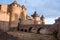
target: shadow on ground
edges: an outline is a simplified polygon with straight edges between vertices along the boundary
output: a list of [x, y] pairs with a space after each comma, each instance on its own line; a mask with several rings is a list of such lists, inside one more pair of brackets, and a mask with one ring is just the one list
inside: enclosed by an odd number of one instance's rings
[[0, 30], [0, 40], [21, 40], [19, 38], [9, 34], [6, 32], [2, 32], [4, 31]]

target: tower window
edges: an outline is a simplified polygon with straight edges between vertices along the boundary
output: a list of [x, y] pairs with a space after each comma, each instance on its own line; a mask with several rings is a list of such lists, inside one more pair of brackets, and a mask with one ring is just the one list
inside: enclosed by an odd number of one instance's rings
[[25, 32], [27, 32], [27, 29], [25, 29]]

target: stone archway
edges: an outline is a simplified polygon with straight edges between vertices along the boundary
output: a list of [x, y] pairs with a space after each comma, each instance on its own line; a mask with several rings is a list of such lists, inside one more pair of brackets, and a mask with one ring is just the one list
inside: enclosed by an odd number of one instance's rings
[[31, 26], [28, 30], [30, 33], [32, 28], [32, 27]]
[[23, 31], [23, 29], [20, 30]]
[[25, 32], [27, 32], [27, 29], [25, 29]]
[[40, 30], [44, 28], [42, 27], [40, 27], [37, 31], [37, 33], [40, 33]]
[[21, 24], [21, 19], [19, 18], [18, 26], [17, 27], [18, 32]]

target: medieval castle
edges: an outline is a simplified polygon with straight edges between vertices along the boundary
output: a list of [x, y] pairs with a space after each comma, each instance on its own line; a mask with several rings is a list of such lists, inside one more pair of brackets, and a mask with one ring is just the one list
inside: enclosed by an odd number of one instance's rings
[[[25, 25], [36, 24], [44, 24], [44, 18], [43, 14], [39, 20], [39, 16], [36, 11], [35, 11], [33, 15], [30, 15], [33, 17], [31, 18], [27, 15], [26, 10], [27, 10], [23, 4], [22, 6], [20, 5], [15, 1], [14, 2], [8, 5], [6, 4], [1, 4], [0, 7], [0, 22], [1, 20], [0, 24], [3, 24], [1, 25], [0, 26], [0, 27], [4, 25], [6, 29], [6, 26], [8, 29], [8, 26], [13, 27], [17, 27], [19, 22], [20, 22], [21, 25]], [[8, 22], [9, 23], [4, 23], [4, 22]]]
[[[32, 17], [30, 17], [28, 16], [26, 11], [27, 10], [24, 5], [21, 6], [21, 5], [18, 4], [15, 0], [13, 3], [9, 4], [8, 6], [7, 4], [2, 4], [0, 5], [0, 29], [4, 31], [7, 31], [7, 30], [20, 30], [20, 31], [25, 31], [26, 32], [42, 33], [42, 34], [53, 34], [53, 31], [55, 33], [59, 31], [60, 32], [59, 30], [60, 30], [59, 28], [60, 28], [60, 18], [56, 19], [54, 24], [50, 24], [49, 26], [48, 24], [45, 24], [45, 17], [42, 15], [39, 19], [39, 16], [36, 11], [33, 13], [33, 15], [31, 15]], [[59, 29], [59, 30], [58, 30]]]
[[[33, 17], [29, 17], [27, 14], [26, 10], [27, 10], [23, 4], [22, 6], [20, 5], [15, 1], [14, 2], [8, 5], [6, 4], [1, 4], [0, 7], [0, 30], [3, 30], [5, 32], [16, 31], [14, 32], [18, 31], [16, 32], [22, 31], [27, 32], [31, 33], [30, 32], [34, 33], [45, 34], [46, 36], [46, 34], [50, 35], [54, 35], [55, 38], [60, 40], [60, 17], [57, 19], [56, 19], [54, 24], [45, 24], [45, 17], [42, 15], [39, 19], [39, 16], [36, 11], [31, 15]], [[48, 36], [47, 40], [49, 38], [49, 37]], [[0, 32], [0, 34], [1, 34], [1, 33]], [[2, 37], [3, 37], [3, 36], [2, 35]], [[4, 37], [5, 37], [5, 36], [4, 35]], [[50, 38], [51, 38], [52, 37], [50, 37]], [[49, 40], [50, 40], [51, 39], [49, 39]], [[52, 40], [53, 40], [53, 39], [52, 38]]]

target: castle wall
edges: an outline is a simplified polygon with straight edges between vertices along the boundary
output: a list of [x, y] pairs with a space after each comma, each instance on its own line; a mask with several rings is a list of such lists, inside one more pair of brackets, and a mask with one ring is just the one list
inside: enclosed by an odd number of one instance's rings
[[1, 5], [1, 9], [3, 12], [7, 12], [8, 5], [4, 4]]
[[0, 13], [0, 21], [9, 21], [9, 15], [5, 13]]
[[36, 24], [40, 24], [40, 21], [34, 21], [34, 19], [25, 19], [27, 20], [23, 20], [19, 21], [22, 23], [19, 24], [26, 25]]
[[9, 28], [9, 15], [5, 13], [1, 12], [3, 13], [0, 12], [0, 29], [4, 31], [7, 31]]
[[58, 40], [60, 40], [60, 24], [57, 25], [58, 29], [57, 28], [58, 31], [58, 35], [57, 33]]
[[[1, 5], [1, 12], [0, 12], [0, 21], [8, 22], [8, 23], [6, 23], [7, 25], [6, 25], [6, 28], [7, 26], [10, 26], [10, 27], [17, 27], [19, 22], [19, 17], [22, 20], [20, 21], [21, 23], [20, 24], [23, 24], [23, 25], [30, 25], [30, 24], [35, 24], [36, 23], [36, 24], [39, 24], [40, 22], [38, 17], [35, 18], [34, 20], [33, 19], [26, 19], [26, 9], [25, 8], [17, 4], [17, 3], [14, 2], [14, 3], [12, 3], [11, 5], [6, 5], [6, 4], [3, 4]], [[4, 25], [1, 24], [2, 25], [2, 27], [5, 27], [5, 26], [4, 26], [5, 25], [5, 23], [3, 23]], [[11, 19], [11, 20], [10, 19]], [[36, 22], [35, 22], [36, 21]], [[2, 23], [2, 22], [1, 22]], [[9, 25], [10, 24], [10, 25]]]
[[34, 20], [30, 20], [26, 19], [28, 20], [25, 20], [21, 21], [23, 20], [19, 21], [22, 23], [19, 24], [23, 25], [27, 25], [34, 24]]
[[17, 27], [18, 25], [19, 20], [20, 16], [22, 10], [20, 6], [17, 6], [17, 4], [14, 5], [13, 4], [11, 9], [12, 11], [11, 10], [12, 15], [11, 19], [12, 23], [11, 21], [11, 27]]
[[7, 31], [9, 30], [9, 22], [5, 21], [0, 21], [0, 29], [6, 32]]
[[21, 20], [26, 20], [26, 13], [27, 13], [25, 8], [23, 8], [22, 11], [24, 13], [20, 13], [22, 14], [21, 18], [23, 19]]
[[21, 7], [17, 6], [12, 6], [12, 11], [13, 15], [17, 14], [18, 15], [18, 19], [20, 15], [22, 10]]
[[57, 27], [57, 36], [58, 40], [60, 40], [60, 16], [57, 20], [56, 18], [54, 25], [58, 26]]
[[11, 22], [11, 27], [17, 27], [18, 25], [19, 20], [17, 15], [13, 16], [15, 17], [12, 17], [13, 20]]
[[17, 27], [18, 24], [16, 19], [18, 19], [18, 18], [15, 14], [11, 22], [11, 25], [9, 25], [10, 14], [9, 13], [5, 13], [1, 11], [0, 14], [0, 29], [4, 30], [2, 31], [6, 31], [11, 27]]

